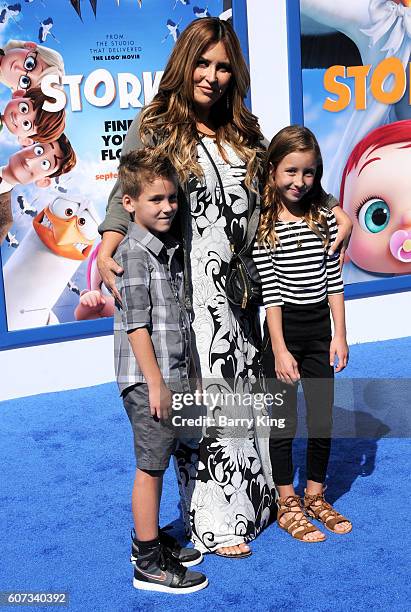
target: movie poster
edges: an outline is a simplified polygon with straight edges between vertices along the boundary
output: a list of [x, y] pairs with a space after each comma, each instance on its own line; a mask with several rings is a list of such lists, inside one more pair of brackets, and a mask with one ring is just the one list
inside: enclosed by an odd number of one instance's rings
[[[128, 127], [135, 116], [155, 95], [166, 61], [181, 31], [194, 19], [210, 15], [230, 18], [231, 0], [208, 0], [203, 6], [188, 0], [24, 0], [16, 3], [2, 2], [0, 8], [0, 232], [3, 237], [1, 256], [8, 327], [9, 331], [63, 323], [88, 318], [84, 308], [78, 306], [84, 291], [103, 290], [96, 266], [95, 258], [99, 243], [98, 226], [104, 216], [108, 196], [116, 180], [119, 155]], [[5, 230], [1, 226], [11, 205], [13, 225]], [[109, 297], [102, 316], [110, 316], [114, 309]]]
[[344, 268], [345, 283], [366, 282], [372, 280], [381, 280], [411, 274], [411, 99], [410, 92], [411, 66], [410, 62], [411, 42], [411, 0], [345, 0], [337, 3], [326, 0], [300, 0], [302, 38], [303, 102], [305, 123], [318, 137], [324, 160], [324, 188], [338, 198], [353, 222], [353, 231]]

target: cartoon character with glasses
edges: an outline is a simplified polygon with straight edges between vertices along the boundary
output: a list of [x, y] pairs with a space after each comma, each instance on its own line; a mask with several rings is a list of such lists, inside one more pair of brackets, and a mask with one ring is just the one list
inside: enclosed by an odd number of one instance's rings
[[65, 127], [65, 113], [64, 109], [54, 112], [44, 111], [43, 106], [45, 101], [52, 101], [49, 97], [44, 95], [40, 88], [34, 88], [27, 91], [19, 90], [13, 92], [12, 99], [8, 102], [0, 119], [1, 123], [5, 125], [9, 131], [17, 137], [19, 142], [23, 146], [30, 146], [34, 141], [43, 142], [55, 142], [63, 132]]
[[64, 74], [64, 64], [62, 56], [56, 51], [48, 47], [40, 46], [33, 42], [27, 42], [19, 40], [10, 40], [0, 52], [0, 81], [14, 91], [19, 90], [27, 90], [39, 86], [43, 77], [49, 74], [57, 75], [61, 78]]

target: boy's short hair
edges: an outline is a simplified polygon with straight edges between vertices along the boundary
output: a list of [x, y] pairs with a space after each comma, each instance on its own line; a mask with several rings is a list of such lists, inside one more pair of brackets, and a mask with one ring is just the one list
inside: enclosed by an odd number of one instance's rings
[[49, 178], [53, 178], [61, 175], [67, 173], [73, 169], [76, 163], [76, 155], [69, 140], [65, 135], [66, 134], [61, 134], [59, 138], [55, 141], [59, 146], [63, 154], [63, 157], [60, 163], [59, 167], [54, 173], [49, 176]]
[[59, 111], [53, 112], [46, 111], [42, 108], [45, 101], [52, 103], [54, 100], [43, 93], [40, 87], [28, 89], [24, 96], [33, 102], [33, 107], [36, 113], [35, 125], [36, 133], [33, 137], [37, 142], [44, 143], [48, 143], [56, 141], [61, 135], [65, 128], [65, 110], [63, 109]]
[[178, 182], [177, 174], [169, 158], [164, 155], [157, 152], [155, 148], [146, 147], [146, 148], [129, 152], [121, 157], [119, 167], [119, 179], [121, 188], [123, 195], [127, 195], [133, 199], [137, 199], [143, 189], [145, 184], [153, 182], [157, 177], [163, 177], [173, 181], [177, 186]]

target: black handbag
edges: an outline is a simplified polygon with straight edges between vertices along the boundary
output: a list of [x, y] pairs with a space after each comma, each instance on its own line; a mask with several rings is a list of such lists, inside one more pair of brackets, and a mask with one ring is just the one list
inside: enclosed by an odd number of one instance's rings
[[[262, 284], [258, 271], [250, 253], [254, 242], [260, 214], [260, 207], [257, 199], [257, 205], [248, 220], [247, 233], [247, 237], [245, 245], [237, 252], [235, 243], [231, 235], [230, 238], [230, 244], [232, 255], [226, 277], [225, 289], [227, 298], [230, 303], [243, 309], [245, 309], [250, 306], [257, 306], [262, 305]], [[212, 165], [219, 183], [221, 195], [223, 199], [224, 207], [227, 208], [223, 185], [214, 161], [207, 149], [200, 139], [200, 143]]]
[[231, 244], [233, 254], [229, 264], [225, 287], [227, 298], [231, 304], [238, 306], [244, 309], [251, 305], [256, 306], [262, 305], [262, 286], [259, 274], [255, 264], [252, 258], [249, 254], [249, 247], [248, 243], [239, 253], [235, 253], [235, 246]]

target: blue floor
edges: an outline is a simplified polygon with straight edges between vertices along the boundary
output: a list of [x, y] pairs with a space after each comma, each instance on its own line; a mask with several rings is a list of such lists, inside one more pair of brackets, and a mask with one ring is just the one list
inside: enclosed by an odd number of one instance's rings
[[[342, 439], [334, 442], [329, 472], [329, 499], [354, 522], [354, 531], [345, 537], [329, 533], [326, 543], [311, 545], [298, 542], [272, 525], [252, 544], [253, 556], [244, 560], [227, 560], [208, 555], [200, 568], [209, 576], [210, 587], [196, 594], [178, 597], [135, 591], [131, 585], [132, 571], [128, 562], [131, 516], [129, 499], [134, 466], [130, 428], [113, 384], [97, 387], [9, 401], [0, 403], [2, 438], [0, 453], [1, 484], [0, 495], [1, 555], [0, 590], [70, 591], [70, 611], [118, 612], [162, 610], [203, 611], [228, 609], [262, 611], [408, 611], [410, 607], [409, 566], [410, 509], [409, 504], [410, 442], [408, 438]], [[409, 373], [411, 337], [406, 339], [354, 346], [351, 350], [351, 363], [344, 376], [360, 377], [405, 378]], [[162, 523], [176, 521], [178, 499], [173, 471], [169, 470], [166, 476], [162, 514]], [[296, 464], [303, 462], [303, 444], [297, 443]]]

